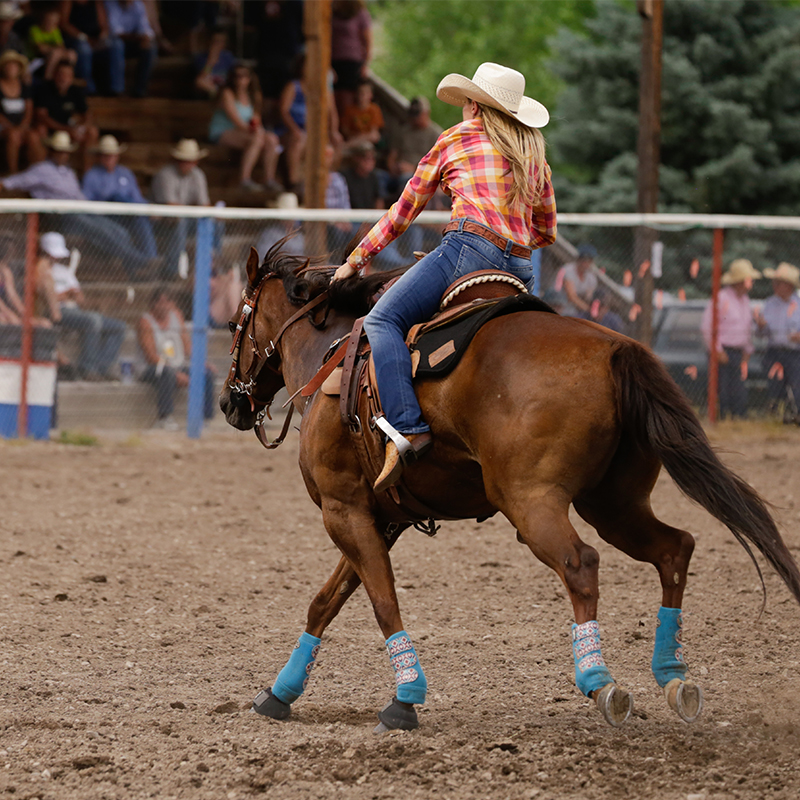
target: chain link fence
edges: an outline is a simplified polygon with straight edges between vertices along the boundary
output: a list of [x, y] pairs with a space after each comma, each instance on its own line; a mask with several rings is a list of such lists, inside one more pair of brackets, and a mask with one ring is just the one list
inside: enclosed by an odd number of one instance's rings
[[[47, 438], [55, 430], [99, 430], [182, 429], [197, 437], [207, 423], [224, 427], [215, 400], [230, 364], [228, 321], [240, 302], [246, 259], [253, 245], [262, 258], [273, 242], [294, 231], [289, 248], [309, 256], [328, 254], [331, 264], [343, 263], [349, 243], [362, 226], [378, 219], [378, 211], [210, 209], [44, 201], [4, 200], [0, 207], [0, 436], [24, 434]], [[560, 215], [558, 243], [534, 256], [538, 293], [557, 307], [569, 306], [565, 266], [575, 262], [580, 245], [590, 245], [597, 251], [592, 268], [597, 283], [584, 309], [571, 312], [648, 341], [701, 413], [719, 416], [713, 390], [720, 386], [721, 365], [711, 362], [701, 323], [714, 289], [715, 255], [718, 275], [736, 258], [748, 258], [758, 270], [800, 261], [800, 220], [767, 221], [772, 227], [748, 228], [746, 218], [654, 217], [649, 219], [650, 259], [636, 259], [641, 218], [597, 215]], [[746, 416], [798, 420], [791, 368], [778, 360], [767, 328], [753, 324], [753, 352], [743, 384]], [[425, 212], [404, 236], [381, 254], [374, 267], [381, 269], [414, 262], [413, 251], [429, 251], [439, 243], [447, 212]], [[754, 315], [772, 292], [771, 280], [754, 280], [750, 296]], [[642, 297], [651, 297], [651, 314], [645, 331]]]

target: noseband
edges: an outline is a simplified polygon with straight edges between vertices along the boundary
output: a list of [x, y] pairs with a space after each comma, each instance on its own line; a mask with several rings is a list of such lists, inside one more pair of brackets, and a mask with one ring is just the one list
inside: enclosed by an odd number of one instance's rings
[[230, 353], [232, 361], [226, 382], [230, 390], [248, 398], [252, 412], [256, 411], [256, 401], [264, 407], [257, 412], [255, 431], [258, 439], [267, 449], [273, 449], [281, 443], [287, 433], [294, 407], [290, 405], [282, 430], [278, 438], [272, 442], [268, 441], [263, 430], [263, 421], [266, 416], [270, 418], [269, 409], [275, 396], [266, 401], [260, 400], [254, 396], [258, 375], [265, 366], [274, 373], [282, 378], [282, 374], [277, 365], [280, 361], [280, 355], [277, 351], [277, 347], [285, 331], [293, 324], [327, 300], [328, 294], [327, 290], [303, 306], [282, 325], [275, 336], [266, 346], [263, 353], [259, 352], [253, 329], [248, 335], [253, 349], [253, 360], [242, 378], [238, 377], [241, 346], [245, 330], [250, 319], [255, 319], [256, 306], [261, 292], [265, 284], [270, 278], [279, 277], [276, 272], [267, 272], [253, 292], [246, 290], [243, 294], [244, 303], [239, 321], [236, 328]]

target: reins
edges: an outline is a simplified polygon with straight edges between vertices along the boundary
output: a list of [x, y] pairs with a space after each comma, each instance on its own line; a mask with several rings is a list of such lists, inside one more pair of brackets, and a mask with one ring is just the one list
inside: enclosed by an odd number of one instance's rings
[[280, 433], [276, 439], [270, 442], [263, 428], [264, 417], [271, 418], [269, 411], [273, 398], [265, 402], [254, 398], [256, 381], [262, 369], [266, 366], [275, 374], [282, 375], [278, 367], [269, 361], [275, 357], [280, 361], [280, 355], [276, 350], [285, 331], [300, 319], [307, 315], [328, 299], [327, 289], [303, 306], [283, 323], [275, 336], [266, 346], [263, 354], [259, 352], [253, 333], [247, 334], [253, 346], [254, 359], [249, 368], [242, 378], [237, 377], [243, 336], [249, 320], [255, 317], [255, 309], [263, 287], [270, 278], [279, 277], [277, 273], [268, 272], [262, 278], [255, 290], [251, 293], [246, 290], [243, 294], [244, 303], [241, 315], [236, 327], [230, 353], [232, 360], [227, 379], [230, 390], [247, 396], [252, 412], [255, 412], [255, 402], [264, 403], [264, 407], [257, 413], [254, 431], [259, 442], [267, 449], [274, 449], [283, 442], [288, 431], [294, 408], [290, 397], [289, 408]]

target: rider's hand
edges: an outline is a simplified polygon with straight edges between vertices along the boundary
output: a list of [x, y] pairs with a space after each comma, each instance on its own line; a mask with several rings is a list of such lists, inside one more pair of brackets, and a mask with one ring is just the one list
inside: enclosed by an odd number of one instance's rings
[[356, 274], [357, 270], [352, 266], [348, 262], [338, 267], [333, 276], [332, 281], [343, 280], [350, 277], [355, 274]]

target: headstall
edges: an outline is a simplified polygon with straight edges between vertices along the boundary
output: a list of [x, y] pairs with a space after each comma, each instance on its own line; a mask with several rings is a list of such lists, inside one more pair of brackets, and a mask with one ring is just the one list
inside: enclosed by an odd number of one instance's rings
[[[264, 401], [254, 397], [257, 379], [261, 371], [265, 366], [277, 375], [283, 377], [276, 364], [281, 360], [277, 348], [283, 334], [293, 324], [327, 300], [328, 294], [326, 290], [303, 306], [287, 320], [283, 323], [275, 336], [266, 346], [263, 353], [259, 352], [253, 329], [247, 335], [252, 345], [254, 358], [249, 368], [242, 378], [237, 377], [242, 341], [249, 321], [255, 318], [256, 305], [264, 285], [270, 278], [279, 277], [276, 272], [267, 272], [253, 292], [244, 291], [242, 312], [235, 329], [231, 351], [232, 361], [227, 380], [227, 384], [231, 391], [248, 396], [251, 411], [255, 412], [256, 402], [264, 405], [256, 415], [254, 430], [259, 441], [268, 449], [273, 449], [282, 443], [288, 431], [294, 408], [290, 398], [289, 409], [279, 436], [270, 443], [263, 429], [263, 424], [265, 417], [272, 419], [268, 411], [274, 398]], [[273, 358], [276, 363], [270, 363]]]

